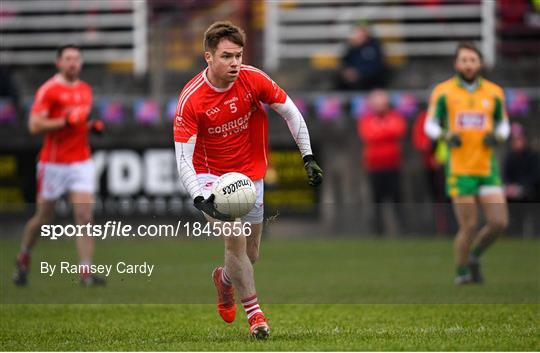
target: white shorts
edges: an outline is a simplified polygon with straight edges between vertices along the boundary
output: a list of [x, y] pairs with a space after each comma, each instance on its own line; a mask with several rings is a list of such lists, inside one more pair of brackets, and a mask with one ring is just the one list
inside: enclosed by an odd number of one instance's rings
[[[253, 182], [256, 189], [256, 200], [255, 204], [249, 213], [240, 219], [244, 222], [248, 222], [252, 224], [259, 224], [263, 222], [264, 210], [264, 205], [263, 201], [264, 197], [264, 183], [262, 179]], [[202, 188], [202, 193], [204, 198], [208, 198], [211, 193], [213, 184], [219, 177], [215, 175], [211, 174], [206, 174], [197, 174], [197, 178]]]
[[92, 158], [84, 161], [66, 164], [51, 163], [45, 162], [39, 162], [37, 168], [37, 193], [42, 198], [48, 200], [55, 200], [59, 198], [67, 192], [82, 192], [95, 193], [95, 182], [94, 177], [95, 173]]
[[479, 187], [478, 192], [480, 196], [490, 195], [495, 194], [503, 194], [504, 196], [504, 191], [502, 187], [497, 185], [483, 185]]

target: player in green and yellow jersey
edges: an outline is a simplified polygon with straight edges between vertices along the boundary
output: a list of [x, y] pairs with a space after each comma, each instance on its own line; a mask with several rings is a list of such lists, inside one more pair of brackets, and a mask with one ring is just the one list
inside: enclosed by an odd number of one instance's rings
[[[454, 65], [457, 75], [437, 85], [434, 89], [430, 99], [427, 119], [424, 127], [427, 135], [434, 139], [445, 139], [450, 150], [446, 164], [446, 181], [447, 193], [452, 199], [454, 210], [459, 226], [454, 245], [457, 270], [456, 284], [481, 283], [483, 279], [479, 264], [479, 257], [486, 249], [508, 225], [508, 210], [502, 187], [498, 163], [494, 151], [495, 146], [507, 139], [510, 129], [508, 118], [505, 108], [504, 92], [499, 86], [479, 76], [482, 66], [482, 55], [474, 45], [467, 43], [460, 43], [457, 48]], [[477, 226], [478, 205], [480, 205], [487, 223], [478, 231]]]

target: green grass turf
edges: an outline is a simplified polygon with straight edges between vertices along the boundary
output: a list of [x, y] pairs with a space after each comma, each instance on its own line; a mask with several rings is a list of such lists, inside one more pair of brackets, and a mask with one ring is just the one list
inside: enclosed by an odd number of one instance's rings
[[483, 261], [487, 282], [481, 286], [455, 287], [452, 283], [454, 274], [450, 241], [429, 239], [391, 240], [274, 240], [262, 242], [260, 262], [256, 266], [257, 287], [263, 308], [271, 319], [272, 335], [267, 342], [254, 342], [247, 338], [247, 325], [242, 311], [233, 325], [227, 325], [220, 320], [213, 305], [214, 289], [210, 280], [210, 271], [221, 259], [223, 250], [220, 241], [193, 240], [97, 241], [96, 263], [140, 262], [147, 261], [156, 265], [153, 276], [112, 274], [106, 288], [80, 288], [74, 275], [57, 275], [52, 278], [39, 274], [39, 262], [75, 261], [74, 244], [70, 241], [44, 241], [34, 250], [32, 273], [28, 288], [15, 288], [10, 281], [17, 244], [14, 240], [0, 240], [0, 293], [1, 297], [0, 346], [3, 350], [535, 350], [540, 350], [540, 242], [501, 240], [486, 255]]
[[247, 324], [241, 315], [235, 323], [228, 325], [219, 320], [212, 305], [183, 304], [179, 305], [3, 305], [1, 310], [3, 318], [0, 323], [0, 345], [7, 350], [127, 350], [134, 351], [145, 350], [166, 351], [187, 350], [248, 350], [252, 351], [267, 350], [440, 350], [519, 350], [536, 351], [540, 350], [539, 329], [539, 305], [496, 305], [488, 304], [466, 305], [459, 304], [447, 305], [395, 305], [387, 304], [383, 305], [275, 304], [264, 306], [271, 320], [272, 334], [269, 340], [262, 342], [253, 341], [247, 337]]

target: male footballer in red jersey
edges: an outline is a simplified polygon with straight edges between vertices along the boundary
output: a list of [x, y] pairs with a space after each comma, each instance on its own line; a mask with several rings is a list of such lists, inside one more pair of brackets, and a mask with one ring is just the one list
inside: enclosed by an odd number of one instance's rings
[[210, 222], [231, 221], [216, 210], [211, 191], [212, 185], [219, 176], [228, 172], [240, 172], [251, 178], [256, 185], [257, 199], [254, 208], [241, 220], [250, 224], [251, 232], [249, 236], [225, 237], [225, 259], [223, 267], [217, 267], [212, 274], [218, 294], [218, 311], [223, 320], [229, 323], [235, 319], [236, 312], [235, 293], [236, 289], [246, 312], [251, 335], [257, 338], [266, 338], [270, 334], [267, 320], [258, 304], [252, 264], [258, 259], [263, 217], [263, 179], [266, 173], [268, 149], [267, 128], [267, 115], [261, 103], [267, 103], [284, 118], [301, 153], [310, 184], [314, 187], [322, 182], [322, 170], [317, 164], [312, 153], [307, 126], [300, 112], [284, 91], [264, 72], [254, 67], [241, 64], [245, 39], [244, 32], [229, 22], [216, 22], [206, 30], [204, 40], [204, 56], [208, 66], [185, 86], [179, 97], [174, 125], [174, 137], [178, 169], [180, 177], [193, 199], [195, 207], [202, 211]]
[[[88, 118], [92, 105], [92, 88], [86, 83], [78, 79], [83, 62], [80, 50], [76, 45], [66, 45], [58, 48], [56, 64], [58, 73], [48, 80], [38, 90], [32, 107], [28, 126], [31, 134], [45, 134], [44, 143], [40, 151], [37, 169], [37, 206], [36, 213], [27, 223], [24, 229], [20, 252], [17, 257], [15, 274], [13, 280], [16, 285], [26, 285], [30, 260], [30, 253], [39, 235], [41, 226], [50, 222], [54, 215], [55, 201], [68, 192], [73, 208], [75, 222], [79, 225], [84, 225], [92, 221], [94, 198], [94, 170], [88, 140], [88, 130], [99, 132], [103, 129], [102, 123], [98, 121], [89, 122]], [[94, 249], [93, 237], [86, 235], [77, 238], [77, 249], [81, 265], [89, 265], [81, 268], [87, 268], [91, 265]], [[103, 285], [105, 280], [93, 275], [87, 271], [81, 271], [81, 283], [85, 285]]]

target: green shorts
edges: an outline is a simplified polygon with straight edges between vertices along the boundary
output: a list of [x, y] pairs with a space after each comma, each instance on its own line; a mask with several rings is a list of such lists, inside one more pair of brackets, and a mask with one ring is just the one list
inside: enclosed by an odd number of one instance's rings
[[494, 161], [490, 175], [485, 176], [469, 175], [464, 175], [446, 174], [446, 191], [449, 197], [464, 196], [472, 195], [473, 196], [482, 194], [484, 189], [485, 191], [492, 190], [501, 190], [502, 182], [497, 162]]

